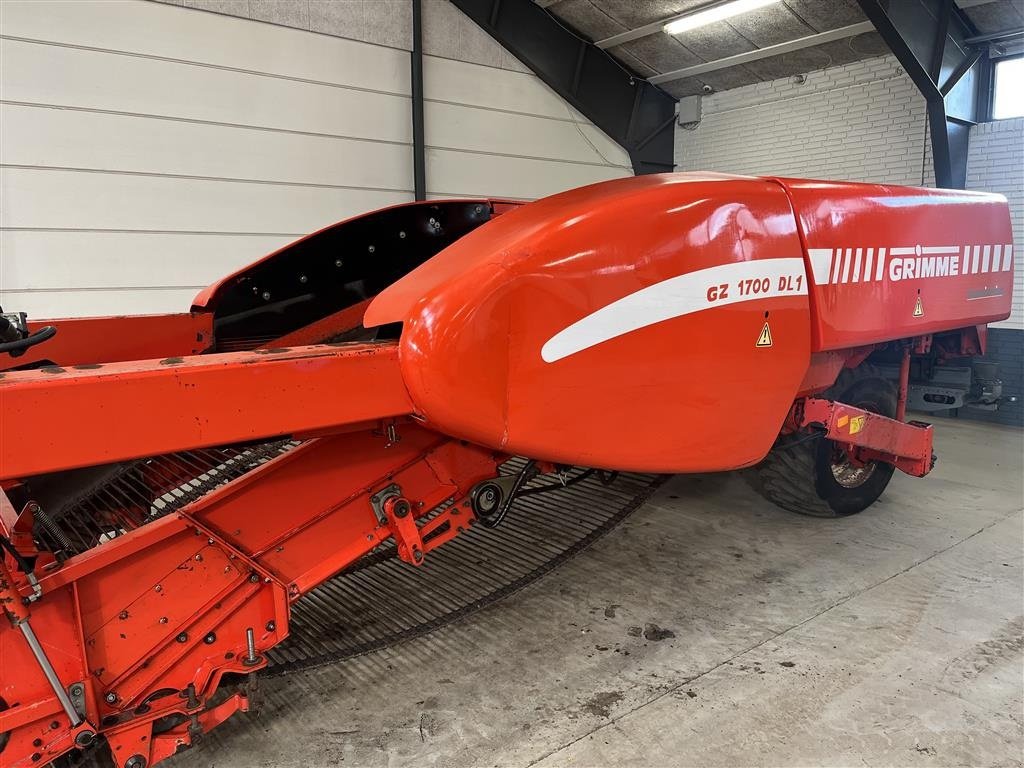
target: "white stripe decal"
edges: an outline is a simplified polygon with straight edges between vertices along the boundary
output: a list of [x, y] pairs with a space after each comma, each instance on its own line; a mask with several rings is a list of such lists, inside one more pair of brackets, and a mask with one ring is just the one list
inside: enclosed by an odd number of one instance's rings
[[984, 245], [942, 246], [908, 246], [872, 248], [868, 247], [823, 249], [807, 249], [815, 285], [837, 285], [887, 281], [898, 281], [902, 279], [926, 279], [963, 276], [1010, 271], [1013, 265], [1011, 245], [988, 244]]
[[831, 265], [833, 249], [808, 249], [809, 258], [811, 263], [812, 271], [815, 284], [824, 284], [829, 282], [829, 272]]
[[[687, 273], [656, 283], [617, 300], [586, 316], [552, 336], [542, 347], [541, 356], [545, 362], [551, 363], [617, 337], [660, 322], [717, 307], [769, 298], [807, 294], [806, 277], [803, 257], [795, 257], [731, 263]], [[741, 293], [739, 283], [745, 280], [769, 280], [767, 291]], [[728, 285], [727, 295], [709, 302], [708, 288]], [[793, 278], [790, 290], [780, 290], [780, 278]], [[801, 279], [797, 288], [795, 279], [798, 275]]]

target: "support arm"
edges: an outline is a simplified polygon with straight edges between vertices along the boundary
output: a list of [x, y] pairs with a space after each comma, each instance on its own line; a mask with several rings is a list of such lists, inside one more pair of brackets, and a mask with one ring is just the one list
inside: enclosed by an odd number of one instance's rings
[[397, 345], [390, 343], [311, 346], [149, 360], [70, 368], [53, 367], [6, 373], [0, 381], [0, 479], [20, 478], [46, 472], [101, 464], [195, 448], [229, 444], [279, 436], [342, 431], [346, 426], [409, 414], [413, 409], [399, 371]]

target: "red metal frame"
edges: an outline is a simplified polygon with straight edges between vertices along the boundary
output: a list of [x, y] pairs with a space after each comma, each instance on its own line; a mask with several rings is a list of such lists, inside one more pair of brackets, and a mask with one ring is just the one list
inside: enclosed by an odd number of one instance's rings
[[[81, 732], [104, 733], [119, 765], [136, 754], [152, 764], [249, 703], [244, 695], [235, 695], [213, 709], [205, 708], [225, 672], [247, 673], [264, 665], [264, 652], [287, 636], [290, 602], [394, 535], [410, 562], [420, 563], [431, 549], [472, 524], [474, 515], [465, 502], [473, 485], [495, 475], [500, 454], [449, 439], [412, 424], [382, 425], [377, 429], [311, 440], [179, 511], [100, 546], [40, 575], [44, 599], [31, 608], [31, 620], [39, 637], [64, 638], [55, 666], [63, 684], [81, 683], [86, 690], [86, 723], [72, 729], [17, 632], [0, 627], [0, 651], [6, 668], [18, 671], [0, 681], [0, 696], [16, 705], [0, 713], [0, 733], [11, 732], [4, 766], [33, 766], [33, 753], [48, 761], [66, 751]], [[384, 520], [377, 517], [369, 495], [396, 485], [408, 512], [400, 515], [396, 503], [386, 505]], [[153, 722], [176, 712], [191, 719], [191, 724], [154, 735]], [[420, 530], [413, 521], [445, 501], [455, 502]], [[21, 598], [31, 593], [23, 577], [10, 579]], [[246, 631], [252, 629], [257, 656], [247, 660]]]
[[902, 353], [898, 385], [897, 407], [894, 419], [899, 422], [905, 422], [907, 401], [909, 389], [910, 356], [910, 348], [905, 346]]
[[60, 366], [77, 366], [164, 357], [196, 355], [209, 349], [213, 342], [213, 315], [204, 311], [178, 314], [122, 316], [31, 321], [27, 324], [31, 332], [49, 325], [56, 327], [58, 333], [44, 344], [31, 347], [20, 357], [0, 359], [0, 371], [6, 363], [9, 367], [24, 367], [44, 360]]
[[18, 435], [17, 439], [0, 439], [0, 479], [24, 477], [44, 472], [99, 464], [205, 446], [215, 446], [276, 436], [329, 432], [378, 419], [409, 414], [413, 410], [398, 368], [396, 344], [381, 343], [313, 346], [107, 364], [80, 369], [53, 368], [5, 373], [0, 381], [0, 407], [5, 435]]
[[903, 472], [920, 477], [928, 473], [934, 464], [932, 426], [921, 422], [906, 423], [842, 403], [816, 398], [808, 398], [800, 404], [800, 423], [802, 427], [824, 428], [826, 438], [849, 448], [851, 457], [861, 463], [876, 460], [891, 463]]

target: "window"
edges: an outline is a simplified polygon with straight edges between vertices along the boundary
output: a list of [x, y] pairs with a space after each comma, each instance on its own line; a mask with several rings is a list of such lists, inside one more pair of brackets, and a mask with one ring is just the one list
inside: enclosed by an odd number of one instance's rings
[[994, 77], [992, 115], [992, 119], [1001, 119], [1024, 116], [1024, 56], [996, 60], [994, 67]]

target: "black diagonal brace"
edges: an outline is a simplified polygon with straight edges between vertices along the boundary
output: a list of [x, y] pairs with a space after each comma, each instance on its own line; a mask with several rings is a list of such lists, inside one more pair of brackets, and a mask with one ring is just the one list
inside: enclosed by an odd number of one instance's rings
[[605, 52], [571, 32], [544, 9], [530, 0], [451, 0], [454, 4], [525, 64], [559, 95], [628, 152], [635, 174], [671, 172], [674, 167], [674, 120], [676, 100], [659, 88], [627, 70]]
[[858, 0], [861, 7], [902, 65], [926, 100], [936, 181], [938, 187], [963, 189], [966, 183], [969, 128], [978, 121], [983, 109], [982, 89], [989, 63], [983, 48], [967, 41], [978, 34], [976, 28], [952, 0]]

